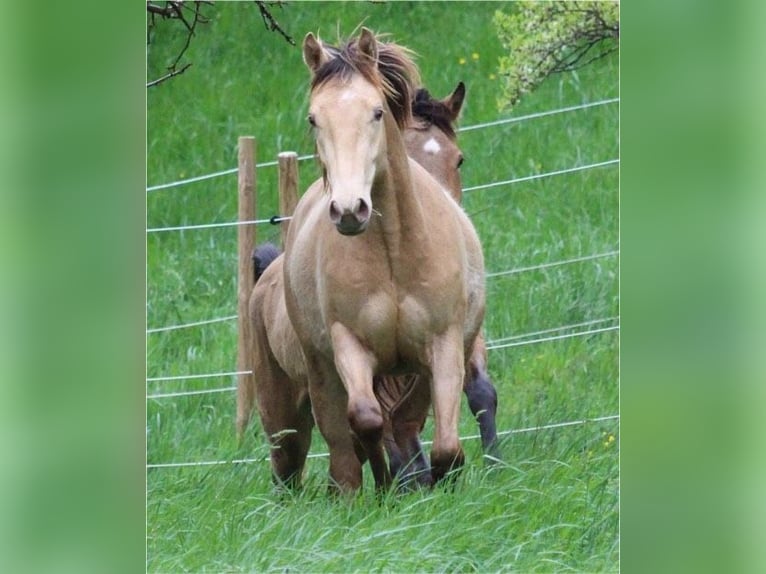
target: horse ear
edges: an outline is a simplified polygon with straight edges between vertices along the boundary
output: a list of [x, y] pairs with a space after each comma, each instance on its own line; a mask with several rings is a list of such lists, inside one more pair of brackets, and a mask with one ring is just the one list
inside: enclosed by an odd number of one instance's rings
[[318, 69], [326, 60], [326, 56], [322, 48], [321, 44], [313, 34], [310, 31], [305, 37], [303, 43], [303, 60], [312, 73], [315, 73]]
[[451, 121], [455, 121], [459, 116], [464, 101], [466, 90], [464, 83], [461, 81], [450, 96], [443, 101], [443, 102], [450, 111], [451, 117]]
[[374, 61], [378, 61], [378, 51], [377, 42], [374, 33], [365, 27], [362, 27], [360, 36], [358, 41], [358, 45], [361, 52], [366, 55]]

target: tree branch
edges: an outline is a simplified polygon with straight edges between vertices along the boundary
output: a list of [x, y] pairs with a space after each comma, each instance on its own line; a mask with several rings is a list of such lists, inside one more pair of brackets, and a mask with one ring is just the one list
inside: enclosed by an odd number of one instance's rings
[[172, 5], [171, 7], [172, 2], [167, 2], [165, 7], [150, 3], [147, 3], [147, 12], [154, 14], [158, 14], [164, 17], [172, 17], [174, 11]]
[[[191, 39], [195, 32], [197, 24], [200, 20], [199, 3], [196, 3], [193, 22], [190, 26], [187, 21], [180, 15], [180, 9], [179, 12], [179, 16], [183, 21], [189, 31], [184, 45], [172, 65], [168, 69], [172, 71], [176, 68], [180, 60], [190, 45]], [[208, 21], [206, 18], [203, 23]]]
[[[192, 64], [187, 64], [178, 70], [179, 63], [187, 50], [199, 24], [209, 23], [209, 19], [204, 16], [201, 11], [203, 5], [213, 5], [208, 1], [185, 2], [182, 0], [165, 2], [164, 6], [147, 2], [147, 10], [150, 20], [148, 24], [147, 46], [150, 42], [151, 31], [154, 26], [155, 15], [159, 15], [166, 19], [173, 19], [180, 20], [187, 29], [187, 33], [184, 44], [178, 53], [174, 61], [167, 67], [168, 73], [160, 78], [147, 83], [147, 88], [155, 86], [166, 80], [184, 72]], [[183, 14], [184, 9], [192, 11], [193, 17], [192, 22]]]
[[[168, 73], [157, 79], [147, 83], [147, 89], [184, 72], [191, 64], [186, 64], [179, 70], [178, 66], [189, 47], [193, 36], [196, 36], [197, 25], [209, 23], [209, 19], [202, 14], [202, 5], [212, 6], [213, 2], [202, 0], [191, 2], [180, 0], [162, 2], [147, 2], [147, 47], [151, 44], [152, 35], [155, 30], [155, 17], [158, 15], [165, 19], [181, 20], [187, 31], [184, 43], [174, 60], [167, 68]], [[258, 7], [265, 26], [267, 30], [279, 33], [287, 42], [294, 46], [296, 42], [285, 31], [275, 19], [271, 13], [270, 6], [283, 6], [281, 1], [271, 2], [256, 0], [255, 3]]]
[[169, 73], [157, 79], [150, 82], [146, 85], [147, 88], [155, 86], [168, 79], [183, 73], [192, 65], [192, 63], [188, 63], [180, 69], [174, 69]]
[[[291, 45], [295, 46], [296, 44], [292, 37], [288, 35], [274, 18], [266, 4], [266, 2], [260, 0], [256, 0], [255, 2], [259, 9], [265, 26], [267, 30], [277, 32]], [[278, 2], [270, 4], [274, 5], [275, 4], [281, 6], [282, 2]]]

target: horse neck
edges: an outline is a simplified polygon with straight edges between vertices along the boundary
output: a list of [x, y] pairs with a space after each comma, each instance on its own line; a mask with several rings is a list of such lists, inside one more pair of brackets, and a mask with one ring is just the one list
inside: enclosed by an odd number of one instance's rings
[[373, 184], [372, 196], [374, 208], [381, 213], [380, 223], [386, 247], [392, 256], [396, 257], [411, 244], [424, 229], [422, 224], [424, 215], [423, 209], [414, 190], [409, 158], [407, 154], [403, 136], [391, 113], [384, 114], [387, 152], [387, 168]]

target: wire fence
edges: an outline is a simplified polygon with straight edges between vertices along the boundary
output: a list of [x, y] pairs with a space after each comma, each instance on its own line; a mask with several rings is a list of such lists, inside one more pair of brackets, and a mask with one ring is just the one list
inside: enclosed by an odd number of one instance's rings
[[[462, 188], [464, 193], [519, 183], [531, 181], [612, 165], [619, 163], [619, 158], [596, 163], [553, 171], [540, 174], [534, 174], [517, 178]], [[155, 228], [148, 228], [145, 232], [150, 233], [231, 227], [243, 225], [260, 225], [269, 224], [274, 225], [282, 221], [288, 221], [293, 217], [281, 215], [263, 219], [202, 224], [195, 224]]]
[[[539, 335], [570, 330], [575, 328], [617, 321], [620, 317], [611, 317], [562, 326], [529, 333], [508, 336], [485, 343], [487, 351], [506, 348], [522, 346], [589, 335], [618, 330], [620, 325], [614, 325], [606, 327], [540, 338], [529, 338]], [[252, 374], [252, 370], [188, 375], [148, 378], [146, 382], [157, 382], [212, 378], [219, 378], [244, 374]], [[208, 389], [147, 395], [146, 399], [156, 399], [174, 397], [200, 395], [235, 390], [237, 387], [226, 387], [224, 388]]]
[[558, 170], [540, 174], [534, 174], [518, 178], [463, 188], [463, 193], [519, 183], [542, 179], [549, 177], [577, 172], [616, 164], [620, 162], [619, 158], [587, 165]]
[[619, 250], [612, 250], [612, 251], [584, 256], [558, 261], [511, 269], [506, 271], [492, 272], [485, 275], [486, 278], [514, 275], [515, 274], [539, 270], [570, 264], [608, 257], [619, 255]]
[[619, 316], [592, 320], [569, 325], [551, 328], [523, 334], [512, 335], [492, 340], [486, 341], [487, 346], [494, 346], [512, 340], [526, 339], [531, 337], [583, 327], [609, 322], [614, 322], [619, 321]]
[[263, 219], [242, 221], [224, 222], [219, 223], [201, 224], [187, 225], [158, 228], [150, 228], [145, 232], [149, 233], [190, 230], [232, 227], [246, 225], [273, 224], [273, 218], [269, 218]]
[[[612, 250], [612, 251], [552, 262], [523, 267], [515, 268], [509, 270], [497, 272], [492, 272], [485, 275], [486, 278], [515, 275], [519, 273], [540, 270], [570, 264], [619, 255], [619, 250]], [[183, 324], [164, 327], [152, 328], [146, 330], [147, 334], [157, 333], [215, 323], [236, 320], [238, 315], [230, 315], [225, 317]]]
[[197, 379], [218, 377], [233, 376], [244, 374], [251, 374], [253, 371], [244, 370], [235, 371], [204, 374], [188, 375], [168, 376], [147, 378], [146, 381], [149, 382], [172, 381], [188, 379]]
[[[542, 112], [538, 112], [522, 116], [497, 120], [458, 128], [457, 132], [467, 132], [490, 127], [515, 123], [590, 108], [620, 102], [620, 97], [607, 99], [595, 102], [566, 107]], [[147, 192], [157, 191], [216, 178], [237, 173], [237, 167], [167, 183], [147, 187]], [[278, 165], [278, 161], [269, 161], [257, 164], [255, 168], [264, 168]], [[314, 154], [307, 154], [297, 157], [298, 162], [316, 158]]]
[[[487, 350], [496, 350], [611, 332], [620, 330], [619, 324], [564, 333], [560, 332], [619, 321], [619, 316], [589, 321], [522, 334], [506, 336], [487, 342]], [[462, 133], [497, 126], [510, 124], [619, 102], [621, 98], [612, 98], [595, 102], [562, 108], [462, 127], [456, 130]], [[467, 187], [462, 192], [469, 192], [504, 186], [619, 164], [620, 160], [615, 159], [543, 173]], [[290, 220], [290, 216], [276, 215], [267, 219], [148, 228], [146, 233], [153, 233], [270, 224], [274, 225], [280, 222]], [[495, 272], [487, 273], [486, 278], [500, 277], [619, 255], [619, 249], [611, 251]], [[605, 421], [618, 420], [619, 414], [600, 417], [497, 432], [498, 437]], [[268, 461], [268, 457], [210, 461], [147, 464], [146, 469], [175, 468], [254, 463]], [[147, 187], [147, 193], [171, 188], [237, 173], [238, 167], [168, 183]], [[146, 379], [146, 383], [228, 377], [253, 373], [241, 370], [204, 374], [152, 377]], [[147, 400], [222, 393], [236, 391], [235, 385], [219, 388], [149, 394]], [[236, 320], [237, 314], [218, 318], [162, 327], [147, 328], [146, 334], [158, 333]], [[256, 164], [256, 168], [264, 168], [278, 165], [278, 160]], [[297, 157], [298, 162], [316, 158], [313, 153]], [[481, 435], [470, 435], [459, 439], [464, 441], [478, 439]], [[327, 457], [328, 453], [309, 454], [308, 458]], [[555, 335], [540, 337], [551, 333], [561, 333]], [[423, 445], [430, 445], [431, 441], [424, 441]]]
[[[607, 421], [619, 420], [620, 415], [609, 415], [605, 416], [550, 424], [545, 425], [500, 431], [496, 434], [500, 438], [511, 435], [542, 431], [582, 425], [590, 423], [609, 422]], [[154, 463], [145, 465], [147, 469], [178, 468], [198, 467], [239, 464], [263, 463], [269, 461], [269, 457], [262, 457], [225, 460], [163, 463]], [[328, 457], [330, 453], [324, 452], [319, 453], [311, 453], [307, 455], [307, 459], [323, 458]], [[480, 439], [481, 435], [470, 435], [458, 438], [461, 441], [466, 441]], [[432, 444], [432, 441], [422, 441], [423, 446], [428, 446]]]
[[185, 396], [210, 394], [233, 391], [238, 387], [232, 386], [230, 387], [219, 388], [191, 391], [185, 391], [166, 393], [161, 393], [147, 396], [147, 399], [156, 399], [176, 397]]
[[199, 321], [184, 324], [174, 325], [163, 327], [146, 329], [146, 333], [148, 334], [171, 331], [186, 328], [224, 322], [237, 319], [237, 314], [224, 317]]

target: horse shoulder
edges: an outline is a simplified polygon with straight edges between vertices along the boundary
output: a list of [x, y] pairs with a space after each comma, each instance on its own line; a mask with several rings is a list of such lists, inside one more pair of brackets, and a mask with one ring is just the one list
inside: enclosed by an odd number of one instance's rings
[[[463, 308], [468, 323], [473, 325], [468, 329], [473, 331], [475, 323], [480, 323], [484, 310], [484, 263], [481, 244], [473, 224], [455, 199], [433, 178], [418, 165], [412, 169], [415, 191], [421, 199], [421, 205], [426, 213], [427, 231], [431, 244], [438, 246], [438, 250], [432, 254], [434, 260], [427, 265], [431, 272], [432, 285], [425, 285], [431, 292], [427, 307], [434, 308], [430, 305], [435, 295], [440, 301], [436, 308], [447, 309]], [[407, 313], [417, 323], [418, 310], [424, 303], [421, 293], [413, 292], [414, 298], [406, 302]], [[433, 317], [436, 322], [449, 316], [451, 312], [446, 312], [444, 317]]]

